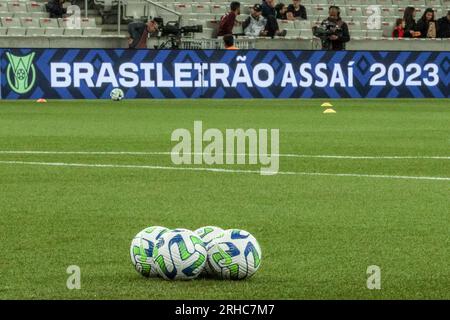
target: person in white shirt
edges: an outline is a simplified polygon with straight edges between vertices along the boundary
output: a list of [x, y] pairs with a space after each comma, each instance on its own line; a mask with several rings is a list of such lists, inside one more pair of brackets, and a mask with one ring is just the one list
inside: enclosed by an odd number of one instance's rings
[[262, 8], [260, 4], [255, 4], [251, 9], [251, 13], [243, 23], [242, 25], [244, 32], [245, 36], [254, 36], [252, 37], [266, 36], [268, 31], [265, 31], [266, 24], [267, 20], [262, 16]]

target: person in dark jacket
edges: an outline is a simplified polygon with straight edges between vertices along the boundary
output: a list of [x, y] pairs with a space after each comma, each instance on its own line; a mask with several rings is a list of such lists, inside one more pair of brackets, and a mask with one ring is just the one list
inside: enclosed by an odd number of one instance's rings
[[49, 14], [49, 17], [52, 18], [62, 18], [64, 14], [68, 13], [67, 12], [66, 8], [63, 7], [65, 0], [49, 0], [46, 5], [46, 10]]
[[436, 38], [437, 36], [437, 24], [435, 20], [434, 10], [431, 8], [427, 8], [424, 13], [420, 20], [418, 21], [417, 26], [417, 31], [420, 32], [420, 38]]
[[335, 51], [340, 50], [345, 50], [346, 46], [346, 43], [350, 41], [350, 36], [348, 26], [342, 19], [340, 16], [340, 7], [332, 5], [329, 9], [329, 17], [321, 22], [321, 28], [329, 31], [333, 33], [325, 38], [321, 38], [322, 42], [322, 50], [333, 50]]
[[276, 13], [276, 19], [281, 20], [287, 20], [287, 7], [286, 5], [282, 3], [278, 3], [275, 7]]
[[132, 22], [128, 25], [128, 32], [130, 36], [128, 41], [129, 43], [129, 48], [132, 49], [147, 48], [147, 43], [148, 35], [157, 31], [158, 30], [157, 23], [152, 20], [145, 23], [140, 21]]
[[404, 37], [407, 38], [414, 38], [420, 36], [419, 32], [417, 32], [417, 27], [415, 19], [416, 11], [414, 7], [407, 7], [404, 12], [404, 15], [403, 20], [405, 25], [404, 28]]
[[299, 0], [293, 0], [293, 3], [288, 6], [288, 18], [289, 20], [302, 19], [307, 20], [307, 12], [305, 6], [301, 5], [301, 1]]
[[287, 32], [284, 30], [280, 31], [279, 28], [278, 23], [276, 18], [277, 14], [275, 7], [275, 0], [263, 0], [261, 5], [262, 11], [262, 16], [267, 19], [266, 26], [265, 30], [267, 35], [268, 36], [273, 38], [275, 36], [285, 36]]
[[228, 35], [233, 33], [233, 29], [236, 23], [236, 18], [240, 13], [240, 3], [236, 1], [232, 1], [230, 5], [230, 10], [226, 15], [222, 16], [219, 25], [218, 34], [216, 35], [221, 36]]
[[445, 16], [441, 18], [437, 21], [438, 29], [438, 37], [441, 38], [450, 38], [450, 9], [447, 13], [447, 16]]

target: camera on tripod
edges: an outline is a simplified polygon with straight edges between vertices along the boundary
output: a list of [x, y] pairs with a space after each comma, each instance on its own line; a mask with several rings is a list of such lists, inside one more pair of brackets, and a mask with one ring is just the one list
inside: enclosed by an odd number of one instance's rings
[[314, 36], [315, 36], [322, 39], [328, 39], [330, 36], [335, 35], [339, 37], [343, 35], [343, 30], [335, 23], [334, 22], [326, 21], [326, 22], [321, 25], [322, 26], [317, 26], [313, 27], [313, 32]]
[[186, 26], [180, 27], [179, 21], [169, 21], [164, 25], [163, 18], [157, 16], [154, 20], [158, 26], [158, 37], [168, 37], [169, 39], [168, 41], [156, 47], [158, 49], [166, 48], [177, 49], [179, 48], [179, 43], [181, 42], [181, 38], [185, 35], [191, 33], [203, 33], [203, 25]]
[[317, 26], [313, 27], [313, 35], [316, 37], [320, 38], [322, 42], [322, 47], [327, 50], [331, 48], [331, 42], [330, 37], [334, 35], [338, 37], [342, 37], [343, 35], [343, 31], [341, 27], [337, 24], [334, 22], [327, 20], [326, 20], [319, 26]]

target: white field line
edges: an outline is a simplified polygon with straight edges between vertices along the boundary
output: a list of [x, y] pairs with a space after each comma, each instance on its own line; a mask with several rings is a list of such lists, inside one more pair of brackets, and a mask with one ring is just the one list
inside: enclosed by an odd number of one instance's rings
[[[69, 167], [109, 168], [116, 168], [139, 169], [162, 170], [194, 171], [226, 173], [237, 173], [260, 174], [260, 170], [243, 170], [216, 168], [194, 167], [186, 167], [182, 166], [178, 167], [168, 166], [140, 165], [128, 165], [106, 164], [67, 163], [61, 162], [39, 162], [17, 161], [0, 161], [0, 164], [11, 165], [21, 165], [44, 166]], [[315, 176], [349, 177], [366, 178], [402, 179], [413, 180], [449, 181], [450, 181], [450, 177], [437, 177], [415, 176], [378, 175], [349, 173], [330, 173], [308, 172], [291, 172], [287, 171], [285, 172], [278, 172], [279, 175], [292, 175]]]
[[[29, 154], [38, 155], [138, 155], [142, 156], [149, 155], [171, 155], [171, 152], [144, 152], [122, 151], [28, 151], [0, 150], [0, 154], [16, 154], [25, 155]], [[450, 156], [378, 156], [358, 156], [336, 155], [316, 155], [294, 154], [269, 154], [268, 156], [274, 156], [290, 158], [313, 158], [338, 159], [383, 160], [419, 159], [438, 160], [450, 160]], [[256, 154], [234, 154], [240, 156], [244, 155], [249, 156], [259, 156]], [[186, 153], [192, 155], [199, 155], [199, 153]], [[227, 154], [217, 154], [220, 155], [229, 155]]]

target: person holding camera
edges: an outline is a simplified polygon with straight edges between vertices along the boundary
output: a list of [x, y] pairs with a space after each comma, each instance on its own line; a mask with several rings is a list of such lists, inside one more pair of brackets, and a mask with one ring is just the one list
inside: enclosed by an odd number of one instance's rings
[[128, 26], [129, 39], [128, 40], [129, 48], [132, 49], [147, 48], [147, 43], [148, 35], [154, 33], [159, 30], [158, 29], [157, 21], [151, 20], [146, 23], [139, 21], [131, 22]]
[[313, 30], [314, 36], [320, 38], [322, 43], [322, 50], [331, 50], [336, 51], [341, 50], [345, 50], [346, 46], [346, 43], [350, 41], [350, 36], [348, 26], [342, 19], [340, 16], [340, 8], [334, 5], [329, 8], [329, 17], [323, 21], [319, 27], [314, 27]]

